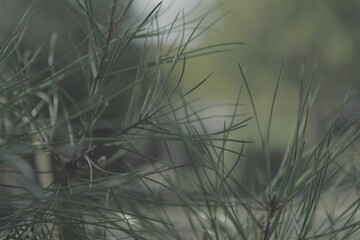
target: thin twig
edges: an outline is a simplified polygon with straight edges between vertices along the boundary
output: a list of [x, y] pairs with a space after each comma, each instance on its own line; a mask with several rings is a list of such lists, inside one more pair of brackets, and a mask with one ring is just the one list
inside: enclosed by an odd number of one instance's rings
[[117, 4], [117, 0], [113, 0], [111, 7], [111, 11], [108, 17], [108, 27], [107, 32], [104, 49], [103, 49], [101, 57], [99, 63], [96, 75], [93, 81], [92, 86], [90, 92], [90, 96], [93, 97], [96, 93], [97, 87], [100, 86], [101, 74], [102, 69], [106, 61], [106, 58], [108, 54], [109, 46], [109, 45], [113, 38], [112, 36], [114, 31], [114, 20]]
[[[117, 5], [117, 0], [113, 0], [112, 3], [110, 13], [108, 17], [108, 27], [106, 33], [105, 45], [104, 46], [102, 52], [101, 50], [101, 55], [96, 72], [96, 74], [91, 84], [89, 95], [89, 104], [91, 105], [95, 100], [94, 96], [95, 97], [102, 83], [102, 79], [101, 81], [102, 76], [101, 72], [105, 65], [106, 60], [109, 52], [109, 45], [113, 39], [114, 25], [114, 21]], [[84, 123], [92, 121], [91, 120], [91, 116], [94, 110], [90, 110], [84, 114]], [[86, 127], [87, 129], [87, 127], [92, 124], [89, 123]], [[88, 131], [84, 130], [84, 135]]]
[[267, 196], [269, 197], [267, 205], [268, 205], [266, 221], [265, 227], [263, 232], [264, 236], [262, 239], [265, 240], [270, 240], [271, 236], [273, 232], [273, 219], [277, 210], [278, 210], [279, 206], [279, 199], [276, 193], [274, 193]]

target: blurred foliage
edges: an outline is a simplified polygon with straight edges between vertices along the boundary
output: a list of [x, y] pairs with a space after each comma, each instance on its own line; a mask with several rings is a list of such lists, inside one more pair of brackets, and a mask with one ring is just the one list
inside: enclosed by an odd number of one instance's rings
[[[337, 194], [346, 176], [357, 188], [358, 177], [355, 159], [344, 167], [337, 161], [359, 137], [358, 104], [350, 105], [349, 111], [354, 118], [347, 124], [339, 117], [327, 118], [337, 102], [342, 106], [340, 99], [345, 91], [358, 88], [356, 68], [356, 34], [349, 28], [343, 27], [348, 11], [338, 2], [334, 2], [236, 1], [227, 0], [219, 7], [219, 13], [231, 9], [231, 14], [223, 16], [207, 39], [198, 40], [195, 45], [202, 50], [213, 50], [209, 46], [227, 42], [243, 41], [246, 45], [235, 48], [235, 44], [216, 45], [223, 47], [231, 46], [225, 54], [206, 55], [203, 59], [201, 51], [182, 51], [163, 49], [164, 55], [153, 45], [146, 45], [150, 51], [142, 51], [139, 42], [127, 45], [121, 62], [116, 63], [117, 71], [106, 70], [104, 76], [111, 76], [114, 84], [104, 88], [104, 94], [121, 92], [134, 76], [158, 80], [161, 74], [145, 74], [142, 68], [153, 67], [147, 55], [151, 53], [159, 57], [154, 65], [184, 60], [179, 70], [180, 79], [187, 79], [180, 90], [177, 84], [164, 99], [165, 103], [175, 93], [180, 95], [180, 107], [185, 107], [183, 116], [175, 116], [179, 106], [160, 102], [156, 110], [150, 111], [157, 101], [173, 69], [172, 65], [163, 82], [157, 80], [154, 88], [134, 82], [133, 94], [120, 96], [130, 101], [127, 112], [121, 98], [112, 101], [108, 114], [118, 114], [117, 123], [123, 123], [123, 130], [108, 136], [127, 135], [116, 139], [105, 137], [101, 141], [121, 144], [123, 149], [162, 166], [165, 170], [154, 165], [154, 169], [146, 169], [160, 180], [147, 173], [129, 175], [145, 179], [139, 182], [117, 175], [119, 181], [106, 182], [110, 170], [93, 179], [93, 168], [103, 162], [103, 153], [95, 154], [99, 147], [90, 148], [82, 155], [82, 138], [88, 137], [89, 142], [93, 141], [92, 120], [86, 113], [79, 146], [73, 144], [54, 147], [53, 155], [62, 165], [56, 179], [60, 191], [47, 192], [49, 207], [43, 205], [42, 197], [32, 185], [26, 186], [37, 199], [26, 209], [33, 217], [30, 224], [22, 219], [22, 211], [17, 219], [25, 225], [37, 225], [37, 234], [47, 221], [58, 220], [62, 234], [75, 234], [84, 214], [89, 216], [84, 225], [92, 225], [108, 228], [108, 223], [121, 220], [125, 227], [115, 226], [134, 238], [145, 232], [159, 239], [166, 232], [151, 223], [155, 220], [165, 226], [168, 234], [176, 239], [180, 238], [166, 212], [162, 215], [161, 211], [175, 203], [166, 195], [163, 200], [160, 190], [164, 187], [180, 200], [178, 206], [189, 212], [187, 220], [195, 234], [203, 234], [202, 239], [219, 239], [230, 234], [232, 239], [249, 238], [268, 240], [274, 232], [275, 239], [285, 239], [293, 235], [303, 240], [308, 236], [326, 236], [343, 232], [349, 236], [358, 230], [359, 223], [355, 216], [358, 211], [358, 197], [333, 221], [330, 216], [336, 208], [327, 211], [329, 226], [311, 230], [321, 195]], [[102, 25], [98, 28], [77, 30], [70, 20], [71, 16], [57, 12], [57, 5], [50, 1], [38, 0], [33, 2], [36, 10], [23, 45], [13, 51], [27, 61], [37, 51], [41, 54], [37, 59], [39, 66], [48, 66], [50, 81], [57, 82], [52, 73], [53, 67], [64, 67], [50, 64], [53, 55], [63, 60], [65, 65], [90, 51], [95, 40], [83, 45], [78, 44], [88, 35], [93, 36], [93, 29], [102, 30]], [[80, 85], [89, 75], [69, 72], [63, 84], [75, 103], [89, 92], [90, 107], [102, 117], [101, 97], [103, 92], [96, 94], [96, 81], [101, 78], [101, 63], [106, 57], [111, 38], [103, 46], [97, 45], [99, 51], [105, 52], [94, 77], [95, 85]], [[134, 145], [125, 146], [124, 142], [152, 139], [158, 135], [161, 142], [180, 140], [185, 154], [179, 158], [190, 162], [186, 165], [194, 170], [188, 175], [177, 171], [176, 163], [171, 146], [167, 144], [165, 160], [137, 151]], [[201, 94], [193, 96], [204, 99], [210, 105], [236, 98], [236, 104], [195, 111], [199, 106], [188, 105], [184, 97], [197, 88], [196, 82], [209, 76], [209, 71], [215, 72]], [[1, 26], [1, 36], [4, 40], [12, 27], [11, 19], [17, 20], [30, 3], [19, 1], [3, 1], [0, 14], [10, 21]], [[97, 20], [107, 22], [105, 9], [109, 2], [93, 0]], [[9, 162], [18, 163], [20, 172], [26, 172], [24, 160], [4, 150], [0, 155]], [[261, 150], [243, 154], [244, 146], [258, 134]], [[319, 93], [322, 102], [312, 105], [314, 100], [311, 84], [313, 80], [322, 84]], [[232, 138], [233, 130], [243, 129], [254, 114], [247, 134]], [[132, 25], [131, 20], [142, 14], [133, 9], [124, 22], [124, 29]], [[147, 101], [140, 101], [142, 87], [160, 91], [148, 95]], [[309, 144], [307, 135], [320, 136], [322, 131], [326, 133], [314, 144]], [[223, 211], [233, 225], [220, 222], [217, 215]], [[152, 32], [152, 27], [143, 36], [140, 24], [136, 32], [148, 39]], [[239, 205], [246, 211], [244, 224], [237, 209]], [[140, 62], [138, 76], [131, 68], [135, 61]], [[91, 24], [92, 10], [82, 15]], [[78, 53], [62, 59], [75, 46]], [[133, 121], [135, 111], [142, 105], [138, 120]], [[330, 181], [335, 183], [328, 192], [322, 191]], [[203, 228], [199, 231], [193, 221], [190, 212]], [[169, 170], [176, 172], [173, 181], [165, 172]], [[84, 163], [90, 167], [83, 172], [78, 163]], [[77, 177], [88, 182], [70, 184]], [[68, 104], [64, 108], [64, 120], [71, 126], [66, 115]], [[24, 84], [24, 91], [33, 90], [34, 86]], [[159, 119], [155, 123], [149, 122], [157, 112]], [[83, 237], [88, 229], [83, 229], [75, 238]], [[236, 123], [235, 118], [246, 114], [243, 121]], [[189, 40], [180, 44], [180, 49], [188, 47]], [[234, 112], [231, 116], [225, 114], [227, 106]], [[22, 131], [25, 137], [30, 138], [35, 135]], [[24, 121], [21, 112], [14, 118]], [[8, 224], [8, 229], [16, 228], [15, 223]], [[157, 131], [147, 128], [147, 124], [156, 127]], [[347, 168], [354, 170], [354, 177], [349, 174]], [[47, 234], [52, 236], [54, 229], [49, 228]], [[340, 124], [340, 138], [335, 137]], [[208, 30], [201, 25], [196, 31]], [[211, 129], [203, 127], [204, 119]], [[54, 111], [49, 103], [49, 116]], [[19, 61], [19, 66], [26, 65], [26, 61]], [[209, 122], [203, 114], [212, 116]], [[241, 98], [245, 93], [251, 100]], [[333, 179], [340, 172], [345, 175]], [[181, 180], [189, 184], [183, 188]], [[192, 186], [195, 194], [188, 194]], [[171, 109], [161, 113], [165, 106]], [[174, 118], [163, 117], [172, 113]], [[238, 87], [243, 82], [242, 93]], [[88, 66], [93, 67], [91, 57]], [[38, 72], [36, 65], [31, 71]], [[54, 100], [58, 96], [54, 89]], [[133, 228], [133, 224], [144, 228]], [[107, 215], [108, 211], [117, 216]], [[289, 148], [283, 153], [286, 144]], [[73, 131], [67, 130], [71, 137]], [[199, 58], [191, 59], [198, 54]]]
[[[309, 80], [314, 72], [315, 85], [319, 84], [319, 99], [313, 109], [314, 117], [312, 118], [315, 135], [324, 128], [318, 129], [324, 124], [323, 120], [333, 113], [338, 104], [349, 91], [356, 95], [360, 87], [360, 70], [358, 66], [360, 60], [359, 53], [360, 30], [358, 26], [360, 5], [358, 1], [295, 1], [277, 0], [271, 1], [261, 0], [257, 1], [245, 0], [229, 0], [222, 5], [219, 11], [229, 11], [229, 13], [217, 27], [217, 31], [208, 35], [207, 41], [214, 42], [232, 40], [241, 41], [245, 43], [231, 53], [207, 57], [207, 61], [199, 60], [191, 65], [192, 69], [214, 70], [214, 78], [212, 87], [207, 84], [206, 95], [217, 96], [216, 101], [222, 99], [230, 99], [236, 94], [233, 87], [235, 83], [239, 81], [239, 74], [236, 65], [237, 60], [243, 65], [250, 82], [258, 107], [260, 119], [268, 115], [269, 104], [280, 64], [283, 58], [285, 63], [278, 98], [278, 106], [275, 110], [276, 123], [274, 127], [277, 138], [277, 147], [283, 147], [288, 137], [285, 133], [291, 132], [297, 98], [296, 89], [302, 74]], [[358, 98], [353, 101], [346, 110], [345, 115], [359, 112]], [[247, 128], [248, 135], [253, 137], [254, 128]], [[198, 71], [189, 70], [193, 75], [202, 74]], [[246, 107], [246, 113], [251, 114]]]
[[[333, 113], [333, 109], [349, 90], [356, 92], [360, 87], [360, 70], [358, 66], [360, 57], [355, 53], [359, 52], [360, 31], [358, 27], [360, 4], [357, 0], [342, 1], [338, 0], [324, 1], [296, 1], [276, 0], [272, 1], [260, 0], [256, 1], [246, 0], [226, 0], [224, 1], [203, 1], [193, 13], [194, 15], [212, 8], [218, 3], [218, 13], [229, 12], [206, 35], [207, 37], [198, 41], [198, 45], [206, 45], [223, 42], [234, 41], [242, 41], [244, 45], [230, 49], [229, 53], [213, 55], [194, 59], [188, 61], [185, 81], [191, 85], [195, 79], [202, 79], [210, 71], [214, 72], [207, 85], [202, 88], [204, 101], [225, 102], [237, 96], [237, 88], [232, 87], [241, 80], [236, 65], [238, 61], [243, 65], [250, 82], [258, 107], [260, 116], [267, 116], [268, 104], [273, 93], [272, 89], [276, 79], [280, 63], [283, 58], [285, 62], [280, 90], [278, 97], [278, 107], [275, 111], [276, 122], [275, 131], [279, 133], [276, 146], [282, 146], [287, 139], [287, 135], [282, 134], [291, 130], [295, 112], [296, 100], [296, 89], [302, 72], [305, 78], [311, 78], [315, 67], [315, 81], [321, 86], [319, 93], [320, 100], [314, 108], [318, 119], [313, 119], [315, 128], [322, 124], [322, 120]], [[44, 0], [37, 0], [32, 2], [36, 5], [37, 10], [33, 18], [31, 30], [28, 34], [27, 45], [35, 44], [40, 39], [50, 39], [52, 32], [58, 32], [58, 46], [64, 52], [72, 46], [69, 40], [69, 32], [74, 29], [69, 18], [60, 14], [57, 10], [57, 6], [53, 2]], [[0, 13], [6, 21], [0, 22], [0, 40], [7, 35], [19, 18], [29, 3], [22, 1], [7, 1], [0, 1]], [[98, 17], [106, 22], [107, 0], [95, 1]], [[131, 64], [134, 53], [130, 51], [126, 62], [120, 63], [126, 66]], [[359, 108], [355, 102], [348, 110], [352, 112], [358, 112]], [[72, 32], [71, 38], [81, 39], [81, 33]], [[247, 131], [249, 136], [253, 137], [253, 128], [249, 127]], [[250, 108], [244, 107], [244, 113], [251, 115]], [[131, 9], [134, 16], [141, 14], [135, 9]], [[47, 55], [42, 55], [45, 62]], [[221, 121], [213, 124], [222, 125]]]

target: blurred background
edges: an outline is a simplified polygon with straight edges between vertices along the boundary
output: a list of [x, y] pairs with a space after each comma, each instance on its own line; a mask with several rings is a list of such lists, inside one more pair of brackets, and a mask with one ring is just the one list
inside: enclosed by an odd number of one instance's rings
[[[300, 82], [302, 78], [307, 81], [313, 78], [314, 92], [319, 87], [317, 98], [312, 109], [309, 126], [309, 144], [319, 138], [343, 101], [345, 94], [354, 95], [353, 99], [344, 110], [340, 125], [356, 114], [360, 113], [360, 100], [358, 92], [360, 88], [360, 0], [333, 0], [305, 1], [271, 0], [164, 0], [159, 17], [159, 26], [164, 26], [173, 22], [178, 12], [184, 12], [187, 21], [195, 20], [188, 26], [193, 27], [206, 15], [199, 30], [212, 26], [188, 46], [189, 50], [226, 42], [242, 42], [243, 44], [226, 47], [226, 52], [188, 59], [181, 87], [186, 90], [193, 87], [211, 73], [211, 78], [190, 96], [199, 100], [194, 103], [196, 108], [223, 103], [233, 103], [236, 99], [243, 80], [239, 70], [238, 63], [242, 66], [249, 83], [263, 132], [267, 128], [272, 98], [282, 61], [284, 62], [280, 85], [274, 110], [270, 141], [271, 160], [276, 170], [291, 136], [296, 117]], [[57, 38], [56, 45], [55, 58], [61, 58], [86, 36], [63, 10], [60, 1], [38, 0], [29, 1], [19, 0], [0, 0], [0, 44], [4, 42], [32, 3], [35, 10], [28, 30], [19, 50], [25, 55], [32, 56], [36, 50], [41, 47], [41, 51], [33, 70], [36, 71], [48, 66], [48, 55], [51, 39]], [[251, 185], [257, 168], [256, 164], [264, 164], [261, 160], [248, 164], [253, 159], [260, 159], [265, 156], [258, 150], [260, 144], [256, 121], [252, 119], [247, 127], [240, 129], [234, 137], [256, 142], [249, 149], [247, 161], [241, 170], [243, 180]], [[135, 0], [118, 32], [122, 33], [144, 16], [161, 1], [153, 0]], [[77, 101], [86, 98], [87, 92], [83, 85], [81, 73], [74, 73], [61, 84]], [[128, 48], [119, 63], [123, 69], [133, 66], [137, 63], [136, 51], [141, 48], [143, 40], [135, 40]], [[128, 105], [129, 94], [114, 100], [113, 106], [109, 105], [106, 115], [123, 117]], [[111, 0], [93, 0], [95, 17], [102, 23], [106, 24]], [[254, 115], [247, 92], [243, 88], [240, 101], [243, 105], [239, 108], [244, 119]], [[216, 117], [205, 122], [210, 132], [223, 129], [225, 117]], [[209, 116], [230, 114], [234, 109], [225, 106], [211, 109], [201, 114]], [[122, 84], [126, 85], [133, 80], [137, 69], [121, 73]], [[161, 148], [151, 145], [143, 147], [154, 155], [161, 155]], [[168, 39], [167, 46], [179, 40], [179, 35], [174, 34]], [[180, 67], [172, 77], [177, 81], [181, 71]], [[122, 4], [119, 8], [123, 7], [128, 1], [119, 0]], [[81, 51], [87, 52], [86, 43]], [[239, 148], [237, 144], [228, 148]], [[233, 160], [226, 158], [229, 162]]]
[[[250, 85], [262, 126], [266, 129], [273, 92], [281, 63], [284, 60], [284, 65], [274, 115], [271, 141], [274, 152], [282, 152], [286, 147], [296, 117], [299, 85], [302, 77], [306, 80], [314, 77], [314, 87], [319, 86], [318, 99], [314, 104], [310, 128], [311, 138], [315, 138], [321, 133], [337, 107], [341, 105], [345, 94], [349, 93], [356, 95], [360, 87], [360, 54], [360, 30], [358, 26], [360, 18], [360, 2], [355, 0], [342, 1], [338, 0], [323, 1], [245, 0], [208, 0], [204, 1], [184, 0], [164, 0], [159, 20], [159, 26], [171, 23], [178, 12], [184, 10], [189, 20], [209, 13], [204, 22], [204, 26], [221, 17], [207, 32], [189, 45], [189, 49], [226, 42], [242, 42], [244, 45], [234, 46], [230, 50], [224, 53], [209, 55], [189, 60], [182, 87], [188, 89], [199, 82], [212, 72], [211, 78], [196, 92], [197, 106], [233, 102], [236, 98], [242, 79], [238, 66], [239, 62], [245, 72]], [[83, 39], [83, 33], [78, 30], [71, 20], [60, 8], [58, 1], [37, 0], [33, 1], [36, 10], [23, 45], [23, 49], [34, 49], [41, 46], [43, 47], [39, 60], [39, 66], [47, 61], [46, 49], [53, 33], [57, 33], [57, 51], [60, 55], [72, 48], [69, 36], [77, 41]], [[0, 5], [0, 42], [4, 41], [29, 6], [29, 1], [15, 0], [1, 0]], [[124, 24], [131, 24], [132, 20], [144, 14], [161, 1], [153, 1], [136, 0]], [[110, 1], [106, 0], [93, 0], [95, 14], [105, 23]], [[240, 138], [257, 141], [259, 136], [253, 119], [247, 128], [241, 129]], [[345, 109], [344, 122], [351, 114], [360, 112], [359, 98], [355, 97], [351, 104]], [[241, 111], [248, 116], [253, 116], [247, 93], [243, 91], [241, 101], [244, 105]], [[129, 55], [121, 62], [124, 66], [133, 64], [136, 60], [131, 52], [138, 47], [136, 43], [129, 47]], [[222, 129], [224, 119], [216, 118], [208, 122], [210, 129]], [[207, 115], [220, 115], [230, 111], [224, 107], [211, 110]], [[67, 87], [77, 95], [83, 94], [70, 79]], [[175, 39], [169, 38], [169, 45]]]

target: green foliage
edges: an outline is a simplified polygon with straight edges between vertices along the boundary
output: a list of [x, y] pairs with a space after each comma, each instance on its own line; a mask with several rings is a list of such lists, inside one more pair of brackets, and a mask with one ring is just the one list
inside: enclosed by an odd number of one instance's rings
[[[97, 11], [92, 0], [76, 1], [58, 0], [59, 8], [70, 17], [85, 36], [79, 41], [70, 37], [73, 47], [69, 52], [59, 53], [57, 49], [58, 37], [54, 32], [46, 49], [47, 65], [39, 65], [38, 57], [42, 49], [31, 50], [23, 49], [22, 43], [34, 13], [31, 6], [24, 14], [18, 25], [1, 45], [0, 56], [0, 239], [118, 239], [354, 239], [359, 230], [358, 209], [359, 205], [355, 146], [360, 134], [358, 113], [337, 131], [341, 112], [348, 99], [344, 102], [319, 141], [311, 146], [306, 141], [311, 108], [315, 98], [311, 80], [300, 80], [297, 120], [279, 168], [273, 171], [271, 152], [271, 129], [283, 68], [282, 63], [270, 107], [270, 115], [266, 131], [261, 130], [255, 100], [251, 93], [251, 83], [239, 63], [239, 77], [244, 81], [239, 87], [238, 98], [230, 105], [232, 112], [222, 117], [226, 119], [221, 130], [210, 132], [205, 123], [216, 115], [204, 116], [203, 112], [213, 108], [193, 109], [195, 91], [210, 78], [211, 74], [201, 79], [185, 92], [179, 88], [186, 74], [186, 63], [189, 58], [221, 52], [241, 43], [223, 43], [189, 50], [190, 44], [219, 20], [206, 25], [205, 18], [192, 18], [183, 12], [175, 16], [173, 22], [163, 26], [158, 26], [158, 18], [162, 11], [160, 3], [130, 25], [122, 24], [130, 17], [133, 1], [111, 1], [107, 20], [97, 18]], [[253, 119], [257, 124], [261, 142], [261, 157], [251, 162], [245, 151], [250, 143], [237, 135]], [[250, 97], [255, 119], [242, 116], [240, 102], [245, 88]], [[171, 33], [179, 36], [171, 43], [167, 42]], [[129, 52], [137, 57], [129, 59]], [[246, 182], [242, 176], [251, 176]], [[131, 63], [124, 67], [123, 60]]]

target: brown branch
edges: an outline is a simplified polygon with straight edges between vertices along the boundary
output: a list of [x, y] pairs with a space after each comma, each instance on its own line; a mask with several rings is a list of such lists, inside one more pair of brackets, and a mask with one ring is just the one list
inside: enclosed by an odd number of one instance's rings
[[273, 232], [273, 224], [272, 222], [276, 212], [279, 208], [279, 199], [276, 193], [273, 193], [268, 196], [269, 198], [267, 204], [268, 207], [267, 212], [266, 223], [263, 232], [263, 240], [270, 240], [271, 236]]

